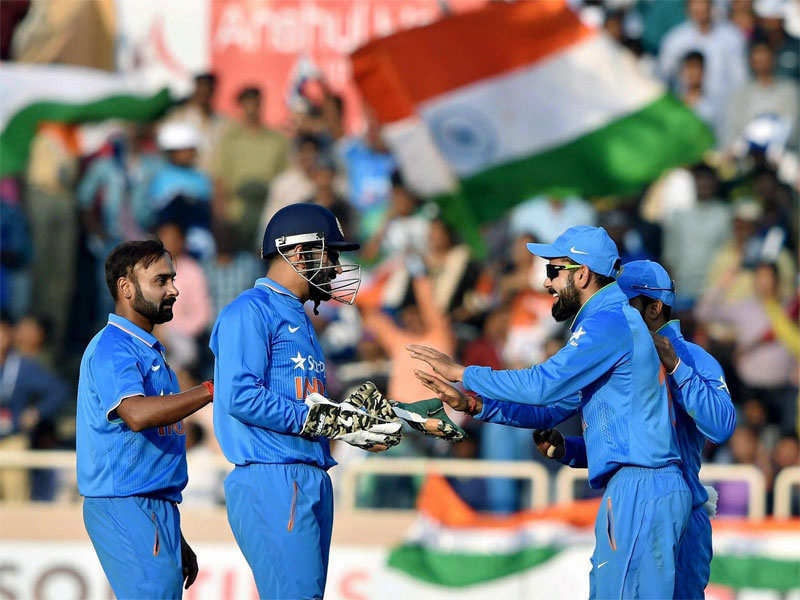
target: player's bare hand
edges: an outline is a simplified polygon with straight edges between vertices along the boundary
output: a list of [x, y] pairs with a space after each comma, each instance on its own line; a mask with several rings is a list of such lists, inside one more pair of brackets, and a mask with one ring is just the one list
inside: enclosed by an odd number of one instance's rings
[[557, 459], [563, 458], [565, 454], [565, 441], [561, 432], [556, 429], [542, 429], [533, 431], [533, 439], [539, 451], [548, 458]]
[[429, 346], [417, 345], [410, 345], [406, 347], [411, 357], [425, 362], [439, 375], [447, 381], [458, 382], [462, 380], [465, 367], [457, 362], [447, 355]]
[[182, 569], [183, 580], [185, 581], [184, 589], [188, 589], [193, 584], [197, 577], [199, 569], [196, 555], [181, 534], [181, 547]]
[[[469, 412], [469, 397], [441, 378], [435, 375], [419, 370], [414, 370], [414, 374], [423, 385], [435, 393], [437, 398], [455, 410], [462, 412]], [[479, 398], [475, 398], [477, 403], [476, 412], [479, 412], [482, 408], [482, 402]], [[436, 423], [431, 423], [429, 427], [435, 427]], [[425, 428], [428, 429], [428, 424]]]
[[667, 372], [670, 373], [676, 368], [679, 360], [670, 341], [667, 337], [654, 333], [652, 335], [654, 343], [660, 359]]

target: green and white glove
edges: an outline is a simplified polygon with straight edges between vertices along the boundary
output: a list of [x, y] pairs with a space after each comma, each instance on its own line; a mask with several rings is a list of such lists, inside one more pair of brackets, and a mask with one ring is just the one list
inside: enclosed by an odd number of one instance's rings
[[395, 420], [399, 417], [411, 427], [428, 435], [455, 442], [463, 440], [466, 436], [466, 432], [453, 422], [446, 413], [441, 400], [435, 398], [412, 403], [402, 403], [388, 400], [382, 395], [373, 382], [367, 380], [353, 392], [345, 398], [345, 402], [352, 404], [364, 410], [370, 415], [386, 420]]
[[403, 403], [397, 402], [393, 403], [394, 413], [414, 429], [429, 435], [453, 442], [459, 442], [467, 437], [466, 432], [449, 418], [440, 399], [433, 398], [411, 403]]
[[400, 432], [401, 424], [398, 420], [390, 421], [369, 415], [368, 413], [347, 402], [336, 403], [317, 393], [313, 393], [305, 398], [305, 404], [310, 408], [300, 435], [307, 438], [326, 437], [330, 439], [338, 439], [363, 449], [370, 450], [378, 446], [392, 447], [400, 442], [401, 436]]

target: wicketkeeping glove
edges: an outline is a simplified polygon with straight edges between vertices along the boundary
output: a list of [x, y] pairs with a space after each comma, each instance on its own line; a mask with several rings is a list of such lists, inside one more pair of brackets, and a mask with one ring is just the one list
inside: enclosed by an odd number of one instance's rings
[[337, 404], [317, 393], [313, 393], [305, 398], [305, 404], [310, 408], [300, 435], [309, 438], [324, 437], [341, 440], [360, 448], [368, 450], [380, 445], [390, 447], [399, 444], [401, 424], [398, 420], [390, 421], [375, 417], [346, 402]]
[[553, 459], [559, 459], [564, 457], [566, 452], [564, 436], [556, 429], [541, 429], [533, 431], [533, 438], [534, 442], [541, 453], [546, 456]]
[[[457, 442], [463, 440], [466, 436], [466, 432], [455, 424], [448, 416], [445, 411], [441, 400], [435, 398], [412, 403], [402, 403], [386, 399], [372, 381], [366, 381], [353, 392], [345, 398], [345, 402], [352, 404], [364, 410], [370, 415], [386, 420], [395, 420], [399, 417], [405, 421], [411, 427], [426, 434], [450, 441]], [[437, 421], [432, 428], [425, 428], [427, 420]]]

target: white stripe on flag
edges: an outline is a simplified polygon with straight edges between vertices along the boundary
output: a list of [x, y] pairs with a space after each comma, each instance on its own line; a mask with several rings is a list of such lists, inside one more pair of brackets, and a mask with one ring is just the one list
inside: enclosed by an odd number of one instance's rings
[[613, 42], [604, 34], [598, 34], [533, 65], [454, 90], [423, 103], [418, 108], [443, 156], [458, 175], [468, 176], [509, 161], [538, 153], [573, 140], [644, 107], [664, 94], [664, 88], [658, 81], [642, 73], [631, 53]]

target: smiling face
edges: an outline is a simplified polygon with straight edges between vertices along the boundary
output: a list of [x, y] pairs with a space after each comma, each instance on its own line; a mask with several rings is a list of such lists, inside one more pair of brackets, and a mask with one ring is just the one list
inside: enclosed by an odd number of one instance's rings
[[[553, 317], [557, 322], [562, 322], [576, 315], [581, 306], [580, 294], [574, 282], [575, 273], [580, 269], [560, 269], [554, 278], [547, 277], [544, 282], [544, 286], [555, 299], [551, 311]], [[550, 265], [563, 266], [575, 266], [572, 262], [565, 258], [554, 258], [549, 261]], [[581, 269], [586, 268], [581, 265]]]

